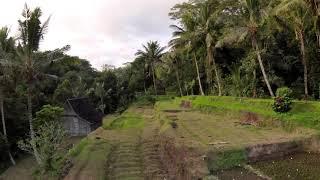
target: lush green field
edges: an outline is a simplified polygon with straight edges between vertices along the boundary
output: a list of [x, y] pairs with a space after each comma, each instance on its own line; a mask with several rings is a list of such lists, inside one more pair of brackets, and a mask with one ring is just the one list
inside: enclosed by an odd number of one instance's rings
[[246, 98], [224, 97], [198, 96], [189, 97], [177, 98], [175, 104], [179, 104], [180, 100], [187, 100], [191, 101], [194, 108], [205, 109], [213, 111], [225, 110], [236, 111], [246, 111], [256, 113], [267, 118], [275, 118], [280, 120], [284, 120], [294, 122], [300, 125], [313, 128], [320, 129], [320, 102], [310, 101], [294, 101], [292, 109], [289, 113], [281, 114], [274, 112], [272, 109], [273, 99], [254, 99]]
[[103, 128], [107, 130], [118, 129], [124, 129], [135, 128], [142, 129], [144, 125], [144, 121], [141, 114], [138, 114], [133, 112], [129, 110], [120, 115], [116, 116], [110, 118], [110, 117], [105, 118], [103, 122]]

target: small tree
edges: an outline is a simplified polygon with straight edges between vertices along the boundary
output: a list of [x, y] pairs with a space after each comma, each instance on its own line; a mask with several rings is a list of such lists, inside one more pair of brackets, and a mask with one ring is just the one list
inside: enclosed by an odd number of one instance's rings
[[104, 85], [105, 87], [104, 82], [101, 83], [97, 82], [95, 86], [95, 92], [96, 96], [98, 96], [100, 100], [99, 108], [103, 114], [104, 112], [105, 114], [105, 110], [106, 106], [104, 102], [104, 97], [109, 94], [107, 93], [110, 91], [106, 92]]
[[33, 139], [26, 139], [28, 140], [18, 142], [18, 146], [23, 150], [29, 153], [34, 155], [33, 145], [35, 145], [37, 149], [38, 157], [40, 158], [40, 162], [38, 166], [40, 174], [43, 175], [51, 172], [56, 173], [59, 169], [57, 163], [61, 156], [59, 152], [59, 149], [66, 134], [60, 122], [60, 118], [62, 113], [62, 109], [58, 107], [54, 107], [49, 105], [46, 105], [39, 111], [36, 114], [35, 122], [36, 122], [38, 126], [35, 130], [35, 135]]

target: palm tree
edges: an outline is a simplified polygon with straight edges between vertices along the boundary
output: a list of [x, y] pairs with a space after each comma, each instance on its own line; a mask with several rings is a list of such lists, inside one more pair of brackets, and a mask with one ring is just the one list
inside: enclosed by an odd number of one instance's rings
[[[172, 51], [176, 51], [178, 50], [187, 52], [189, 58], [191, 53], [191, 59], [193, 59], [197, 76], [199, 87], [200, 94], [203, 96], [205, 95], [203, 89], [200, 74], [199, 65], [197, 60], [196, 51], [196, 47], [199, 47], [199, 43], [202, 39], [196, 34], [196, 21], [195, 17], [197, 13], [193, 11], [184, 11], [181, 9], [186, 8], [195, 8], [192, 6], [188, 6], [190, 5], [184, 6], [185, 4], [181, 5], [177, 5], [176, 8], [182, 8], [179, 10], [183, 12], [183, 14], [173, 18], [177, 18], [181, 20], [182, 28], [177, 25], [173, 25], [169, 26], [175, 31], [172, 33], [173, 39], [169, 41], [169, 47], [170, 45]], [[172, 16], [176, 16], [173, 13]]]
[[152, 77], [155, 94], [156, 96], [157, 94], [157, 81], [155, 72], [156, 68], [156, 65], [162, 60], [160, 60], [164, 53], [165, 47], [161, 47], [159, 43], [156, 41], [151, 41], [146, 44], [148, 45], [143, 45], [143, 50], [138, 50], [136, 54], [137, 58], [139, 58], [143, 59], [145, 63], [145, 68], [149, 71], [147, 71], [150, 76], [151, 73]]
[[181, 98], [183, 95], [183, 94], [179, 72], [179, 59], [177, 51], [170, 51], [163, 56], [163, 60], [166, 64], [169, 71], [174, 71], [177, 81], [180, 94]]
[[313, 21], [309, 6], [307, 2], [303, 0], [285, 0], [280, 4], [279, 4], [276, 10], [277, 15], [279, 21], [281, 21], [281, 24], [286, 26], [290, 28], [291, 30], [295, 32], [297, 40], [299, 40], [300, 47], [301, 59], [304, 69], [304, 89], [305, 97], [307, 98], [309, 93], [308, 92], [308, 62], [306, 56], [306, 45], [305, 41], [306, 35], [306, 29], [312, 25]]
[[[261, 51], [259, 45], [258, 38], [259, 40], [259, 35], [263, 34], [263, 29], [269, 29], [270, 23], [269, 24], [270, 14], [271, 8], [275, 1], [248, 0], [241, 0], [237, 1], [230, 1], [231, 3], [226, 5], [225, 9], [230, 9], [225, 11], [226, 16], [234, 16], [237, 18], [227, 18], [232, 21], [231, 23], [231, 27], [228, 26], [228, 32], [222, 39], [220, 43], [222, 44], [231, 43], [235, 41], [240, 42], [246, 40], [246, 38], [249, 38], [251, 42], [251, 46], [256, 55], [259, 65], [261, 71], [266, 85], [268, 89], [270, 96], [274, 98], [274, 94], [269, 81], [263, 62], [261, 55]], [[256, 73], [254, 69], [253, 75], [256, 76]], [[229, 3], [228, 1], [225, 2]]]
[[[4, 89], [8, 84], [8, 82], [10, 74], [11, 66], [10, 68], [10, 63], [8, 63], [11, 58], [10, 56], [14, 51], [15, 48], [14, 39], [10, 37], [11, 38], [8, 37], [9, 31], [10, 30], [6, 27], [0, 29], [0, 57], [2, 58], [0, 68], [1, 66], [0, 85], [0, 106], [1, 118], [3, 130], [3, 134], [5, 142], [8, 144], [8, 138], [4, 110]], [[14, 166], [16, 164], [9, 147], [8, 150], [8, 154], [11, 162]]]
[[[222, 89], [220, 76], [218, 71], [218, 67], [215, 61], [214, 56], [215, 48], [219, 40], [220, 32], [222, 26], [219, 20], [219, 14], [221, 11], [221, 1], [213, 0], [202, 2], [198, 1], [176, 5], [174, 9], [179, 11], [171, 13], [172, 19], [180, 19], [181, 21], [182, 27], [174, 25], [170, 26], [176, 30], [173, 34], [173, 39], [170, 43], [171, 47], [176, 48], [186, 47], [191, 48], [193, 45], [196, 52], [199, 47], [204, 45], [206, 49], [206, 61], [205, 65], [207, 80], [210, 88], [212, 88], [212, 78], [214, 77], [217, 84], [218, 90], [218, 95], [221, 96], [222, 94]], [[197, 68], [198, 62], [195, 60], [196, 70]], [[200, 89], [200, 93], [204, 91]], [[212, 71], [215, 75], [213, 76]], [[197, 72], [197, 73], [199, 77], [199, 73]], [[199, 82], [199, 83], [201, 87], [201, 83]]]
[[195, 29], [198, 31], [196, 34], [204, 37], [206, 46], [208, 63], [207, 61], [207, 77], [209, 85], [210, 86], [212, 80], [212, 73], [211, 75], [212, 70], [214, 71], [217, 85], [218, 87], [218, 95], [221, 96], [222, 94], [222, 90], [220, 76], [219, 74], [217, 65], [214, 58], [214, 52], [216, 44], [220, 35], [219, 31], [221, 27], [221, 25], [218, 20], [219, 18], [220, 7], [219, 5], [221, 1], [213, 0], [209, 1], [207, 1], [198, 5], [199, 7], [199, 15], [197, 18], [197, 26], [199, 26]]
[[244, 6], [246, 10], [246, 21], [247, 31], [250, 37], [252, 46], [256, 53], [260, 68], [263, 75], [264, 80], [270, 93], [271, 97], [274, 97], [274, 94], [268, 79], [261, 56], [260, 49], [258, 43], [258, 38], [259, 28], [264, 24], [268, 17], [267, 14], [262, 14], [267, 12], [268, 11], [263, 11], [262, 6], [261, 8], [260, 0], [244, 0]]
[[52, 64], [52, 63], [63, 59], [63, 57], [55, 58], [61, 53], [70, 49], [68, 45], [60, 49], [57, 49], [47, 54], [46, 58], [42, 59], [39, 58], [37, 53], [38, 53], [40, 43], [47, 31], [49, 21], [50, 17], [42, 23], [40, 19], [42, 12], [40, 8], [35, 8], [34, 10], [30, 10], [26, 4], [22, 14], [23, 19], [18, 21], [19, 25], [19, 44], [17, 48], [17, 54], [20, 61], [19, 67], [23, 73], [23, 77], [27, 86], [27, 114], [29, 123], [31, 142], [33, 153], [38, 163], [41, 165], [42, 161], [37, 150], [36, 145], [34, 141], [35, 137], [35, 133], [33, 125], [33, 106], [32, 102], [34, 86], [40, 79], [48, 77], [51, 78], [57, 78], [56, 76], [42, 73], [46, 67]]
[[[320, 1], [316, 0], [305, 0], [305, 1], [307, 4], [309, 8], [314, 19], [313, 18], [314, 22], [314, 27], [315, 33], [317, 38], [318, 48], [320, 48]], [[292, 2], [297, 1], [299, 0], [292, 0]]]

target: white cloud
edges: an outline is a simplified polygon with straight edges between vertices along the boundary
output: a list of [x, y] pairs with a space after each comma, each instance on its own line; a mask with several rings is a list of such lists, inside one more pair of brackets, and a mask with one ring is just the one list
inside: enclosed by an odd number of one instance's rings
[[[104, 64], [110, 64], [119, 66], [128, 61], [133, 60], [135, 51], [140, 48], [142, 44], [150, 40], [158, 40], [162, 45], [166, 45], [171, 36], [171, 32], [168, 26], [172, 23], [168, 15], [171, 7], [175, 4], [185, 0], [53, 0], [26, 0], [27, 4], [32, 7], [38, 6], [42, 8], [45, 17], [51, 16], [48, 33], [41, 45], [42, 50], [48, 50], [57, 48], [68, 44], [72, 45], [69, 54], [88, 59], [95, 68], [100, 68]], [[25, 1], [23, 0], [0, 0], [0, 4], [4, 5], [0, 7], [0, 26], [9, 26], [15, 34], [17, 30], [17, 21], [20, 17]]]

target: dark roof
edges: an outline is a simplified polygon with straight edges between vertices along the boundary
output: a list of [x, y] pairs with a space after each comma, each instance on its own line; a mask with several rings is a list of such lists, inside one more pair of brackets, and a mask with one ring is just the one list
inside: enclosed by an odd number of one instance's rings
[[67, 104], [69, 104], [75, 112], [77, 115], [91, 123], [95, 124], [96, 123], [101, 123], [104, 115], [100, 112], [95, 109], [94, 106], [91, 105], [88, 98], [75, 98], [73, 99], [69, 99], [67, 100]]

